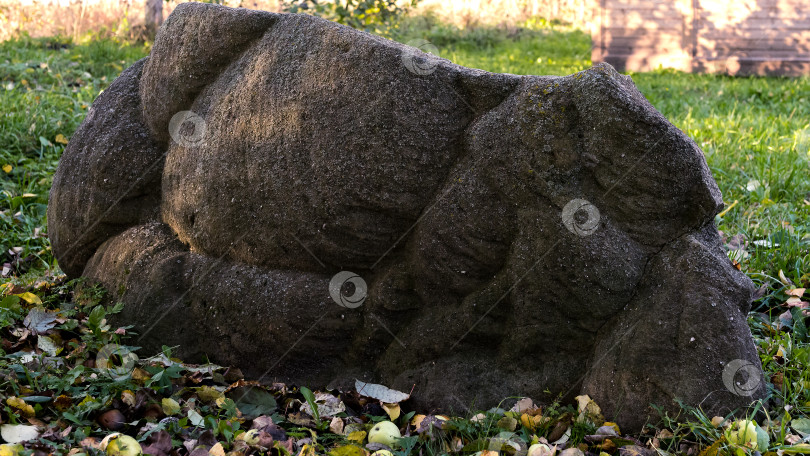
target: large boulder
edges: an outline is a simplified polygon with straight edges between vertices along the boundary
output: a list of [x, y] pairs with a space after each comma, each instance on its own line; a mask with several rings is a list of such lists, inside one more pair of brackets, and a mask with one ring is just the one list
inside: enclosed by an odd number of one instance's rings
[[651, 405], [677, 410], [676, 399], [720, 415], [765, 395], [762, 371], [746, 321], [753, 284], [726, 259], [713, 220], [723, 201], [699, 148], [649, 104], [629, 78], [605, 64], [565, 77], [499, 75], [461, 67], [413, 48], [310, 16], [273, 14], [197, 3], [180, 4], [159, 31], [151, 55], [126, 70], [100, 95], [68, 146], [55, 176], [48, 215], [54, 253], [66, 274], [99, 280], [125, 306], [120, 320], [135, 325], [146, 351], [177, 344], [180, 356], [239, 366], [252, 376], [315, 386], [346, 386], [358, 378], [412, 391], [415, 405], [447, 410], [489, 406], [512, 394], [541, 400], [587, 393], [600, 404], [605, 415], [633, 430], [653, 415]]

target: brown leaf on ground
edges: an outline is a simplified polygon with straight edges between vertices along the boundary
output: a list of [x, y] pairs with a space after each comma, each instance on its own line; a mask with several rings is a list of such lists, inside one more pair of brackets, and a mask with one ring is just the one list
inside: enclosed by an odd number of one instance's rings
[[170, 434], [164, 430], [159, 430], [161, 431], [154, 432], [148, 436], [142, 449], [143, 453], [155, 456], [167, 456], [172, 450], [172, 440]]
[[641, 446], [635, 445], [622, 446], [624, 447], [619, 448], [619, 456], [652, 456], [656, 455], [656, 451]]

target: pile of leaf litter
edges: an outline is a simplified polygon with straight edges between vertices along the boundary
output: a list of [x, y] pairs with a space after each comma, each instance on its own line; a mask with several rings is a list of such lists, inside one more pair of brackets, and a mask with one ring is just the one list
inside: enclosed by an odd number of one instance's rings
[[358, 382], [354, 391], [319, 391], [278, 383], [266, 385], [244, 378], [240, 370], [211, 364], [195, 365], [173, 358], [168, 347], [154, 357], [138, 358], [137, 347], [125, 345], [133, 335], [128, 327], [111, 327], [106, 318], [122, 308], [101, 306], [102, 289], [46, 274], [27, 285], [7, 283], [0, 285], [0, 331], [2, 338], [0, 365], [0, 456], [64, 454], [235, 456], [261, 454], [284, 455], [391, 456], [444, 454], [546, 456], [620, 455], [665, 456], [672, 454], [702, 456], [755, 454], [778, 455], [810, 452], [810, 419], [792, 417], [787, 413], [760, 425], [756, 421], [710, 418], [693, 409], [686, 425], [665, 417], [641, 435], [623, 435], [618, 425], [604, 420], [598, 405], [586, 396], [579, 396], [576, 403], [539, 407], [527, 398], [514, 398], [506, 405], [483, 412], [466, 412], [464, 417], [423, 413], [409, 409], [409, 395], [377, 385]]

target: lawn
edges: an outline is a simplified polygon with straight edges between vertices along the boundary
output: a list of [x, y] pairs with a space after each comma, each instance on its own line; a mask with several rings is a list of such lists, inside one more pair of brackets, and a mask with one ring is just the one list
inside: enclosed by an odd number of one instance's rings
[[[41, 449], [87, 446], [92, 454], [106, 432], [119, 429], [138, 436], [150, 448], [195, 440], [217, 442], [226, 450], [255, 448], [248, 434], [240, 434], [247, 423], [276, 439], [264, 442], [284, 454], [287, 438], [310, 439], [305, 451], [320, 452], [338, 447], [337, 454], [356, 454], [374, 422], [392, 418], [404, 429], [421, 415], [384, 410], [370, 398], [341, 397], [350, 408], [356, 402], [366, 423], [350, 430], [325, 417], [288, 414], [280, 404], [320, 401], [304, 388], [255, 389], [248, 404], [224, 388], [235, 380], [232, 372], [211, 367], [204, 373], [166, 358], [139, 362], [133, 374], [121, 377], [97, 375], [98, 354], [106, 344], [126, 344], [126, 329], [116, 331], [105, 323], [104, 316], [117, 310], [99, 307], [98, 289], [64, 281], [50, 252], [45, 219], [48, 191], [60, 154], [96, 96], [126, 67], [149, 52], [149, 45], [108, 40], [21, 39], [0, 43], [0, 193], [0, 253], [4, 265], [0, 301], [0, 330], [3, 340], [0, 364], [0, 419], [6, 424], [64, 430], [41, 434]], [[810, 382], [810, 339], [800, 307], [787, 308], [784, 303], [808, 300], [801, 288], [810, 287], [810, 86], [810, 78], [740, 78], [661, 71], [631, 75], [649, 101], [702, 147], [728, 207], [715, 221], [725, 236], [730, 258], [762, 288], [749, 319], [769, 381], [773, 399], [767, 417], [758, 423], [769, 437], [769, 443], [760, 442], [759, 451], [797, 444], [810, 433]], [[564, 75], [590, 67], [590, 40], [584, 33], [536, 19], [514, 27], [460, 30], [423, 16], [407, 19], [394, 35], [397, 40], [427, 39], [439, 49], [439, 55], [462, 65], [498, 72]], [[584, 438], [604, 423], [591, 416], [580, 422], [576, 404], [554, 404], [534, 414], [492, 409], [476, 420], [452, 419], [444, 425], [411, 425], [414, 437], [403, 441], [406, 447], [420, 446], [429, 455], [465, 447], [470, 453], [487, 449], [498, 432], [512, 432], [526, 445], [550, 437], [557, 422], [571, 426], [571, 443], [595, 453], [616, 451]], [[722, 437], [725, 429], [697, 410], [685, 410], [681, 417], [665, 417], [636, 442], [643, 445], [655, 436], [660, 454], [731, 448], [734, 437]], [[235, 409], [273, 416], [276, 428]], [[39, 359], [38, 369], [20, 359], [29, 355]], [[31, 320], [37, 320], [48, 328], [37, 335]], [[111, 410], [122, 411], [124, 416], [110, 424]], [[158, 406], [143, 406], [152, 399]]]

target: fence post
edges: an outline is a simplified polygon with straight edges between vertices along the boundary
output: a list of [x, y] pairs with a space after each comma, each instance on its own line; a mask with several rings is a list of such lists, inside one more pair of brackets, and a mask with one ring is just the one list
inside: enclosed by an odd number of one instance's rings
[[145, 25], [147, 33], [150, 38], [154, 37], [159, 27], [163, 21], [163, 4], [164, 0], [145, 0]]

